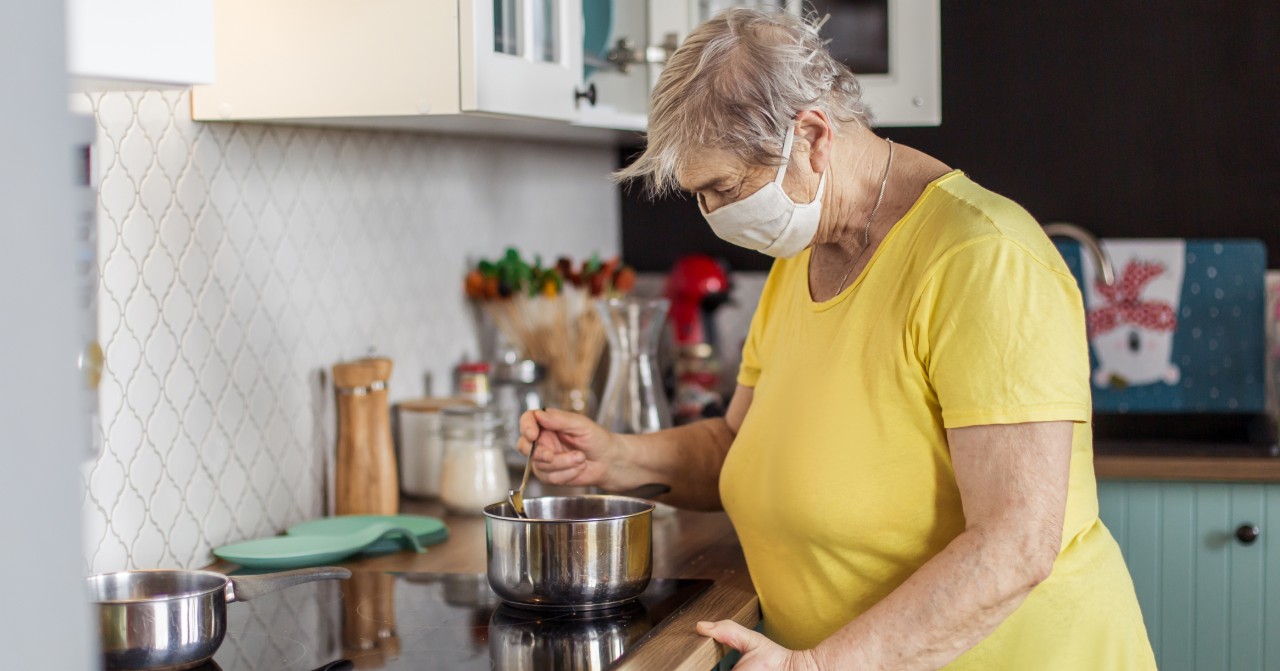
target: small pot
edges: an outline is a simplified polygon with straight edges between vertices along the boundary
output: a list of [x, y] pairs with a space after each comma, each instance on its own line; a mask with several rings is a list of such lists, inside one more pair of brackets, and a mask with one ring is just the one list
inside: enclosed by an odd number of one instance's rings
[[[506, 603], [525, 608], [591, 610], [616, 606], [638, 599], [650, 582], [652, 563], [652, 501], [630, 496], [605, 495], [526, 498], [524, 504], [528, 519], [517, 518], [509, 502], [494, 503], [484, 508], [486, 519], [487, 576], [492, 589]], [[641, 489], [652, 497], [670, 488], [660, 485]]]
[[226, 630], [226, 604], [244, 601], [297, 584], [328, 579], [347, 579], [352, 575], [346, 568], [320, 567], [262, 575], [229, 577], [215, 572], [195, 570], [138, 570], [95, 575], [87, 579], [91, 597], [97, 606], [103, 656], [107, 669], [176, 671], [196, 667], [212, 658], [223, 640]]

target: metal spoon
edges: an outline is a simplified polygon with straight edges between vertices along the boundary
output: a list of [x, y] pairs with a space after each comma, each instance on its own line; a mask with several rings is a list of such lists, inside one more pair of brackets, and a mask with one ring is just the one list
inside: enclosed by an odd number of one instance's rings
[[533, 440], [519, 489], [509, 490], [508, 495], [508, 501], [512, 506], [518, 518], [524, 519], [528, 518], [524, 509], [523, 492], [528, 483], [534, 453], [537, 446], [537, 440]]

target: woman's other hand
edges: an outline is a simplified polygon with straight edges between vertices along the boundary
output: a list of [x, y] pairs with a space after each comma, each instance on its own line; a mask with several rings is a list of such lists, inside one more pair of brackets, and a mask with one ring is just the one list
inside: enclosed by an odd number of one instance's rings
[[696, 629], [700, 635], [707, 636], [740, 652], [742, 656], [734, 667], [735, 671], [819, 671], [820, 667], [810, 651], [796, 651], [785, 648], [772, 641], [762, 634], [742, 626], [731, 620], [724, 620], [716, 622], [699, 622]]
[[533, 460], [534, 473], [545, 482], [556, 485], [616, 487], [617, 474], [614, 469], [619, 451], [619, 438], [581, 414], [553, 409], [528, 411], [520, 417], [520, 438], [517, 448], [522, 454], [528, 455], [533, 442], [537, 441], [538, 447]]

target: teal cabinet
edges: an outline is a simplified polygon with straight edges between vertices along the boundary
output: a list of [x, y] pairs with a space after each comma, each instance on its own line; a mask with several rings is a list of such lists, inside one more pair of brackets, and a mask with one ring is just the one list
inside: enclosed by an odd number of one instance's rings
[[[1130, 481], [1100, 481], [1099, 486], [1100, 516], [1120, 544], [1131, 574], [1161, 671], [1280, 671], [1280, 484], [1238, 484]], [[1252, 525], [1261, 533], [1249, 544], [1236, 537], [1238, 529]]]

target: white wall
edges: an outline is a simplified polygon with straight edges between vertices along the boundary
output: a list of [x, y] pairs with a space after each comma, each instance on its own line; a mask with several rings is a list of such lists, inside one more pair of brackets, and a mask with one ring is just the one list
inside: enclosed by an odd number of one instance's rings
[[468, 257], [497, 256], [507, 244], [549, 256], [616, 253], [619, 244], [617, 191], [607, 180], [616, 158], [611, 148], [396, 133], [239, 124], [200, 124], [189, 121], [189, 100], [185, 92], [130, 91], [78, 95], [72, 103], [97, 115], [100, 174], [100, 332], [108, 363], [101, 394], [105, 454], [85, 469], [86, 565], [92, 572], [135, 567], [201, 566], [212, 560], [212, 546], [275, 533], [289, 525], [322, 514], [325, 457], [334, 448], [333, 398], [320, 373], [341, 359], [363, 355], [371, 345], [397, 363], [390, 387], [393, 399], [422, 395], [422, 373], [432, 373], [442, 393], [452, 364], [477, 347], [460, 287]]

